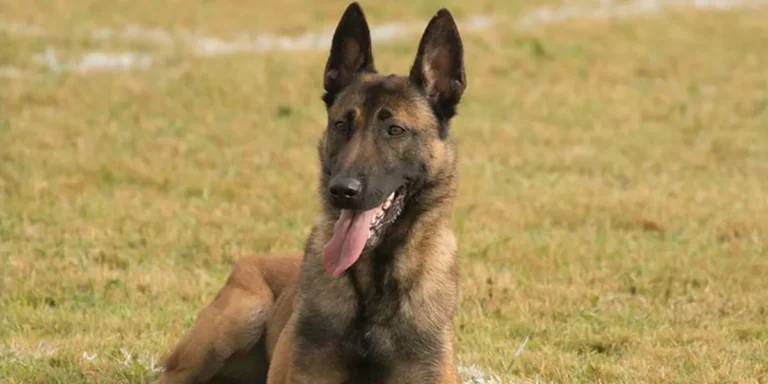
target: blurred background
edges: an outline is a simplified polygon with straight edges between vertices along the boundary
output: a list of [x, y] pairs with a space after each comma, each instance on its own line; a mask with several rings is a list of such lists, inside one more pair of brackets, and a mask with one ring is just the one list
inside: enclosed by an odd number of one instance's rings
[[[451, 131], [459, 149], [459, 195], [454, 220], [460, 248], [462, 298], [456, 320], [457, 353], [465, 383], [602, 382], [765, 382], [768, 375], [768, 0], [500, 1], [361, 1], [372, 29], [376, 65], [381, 72], [405, 73], [412, 63], [420, 35], [432, 15], [442, 6], [454, 13], [465, 45], [468, 87]], [[233, 261], [246, 254], [275, 254], [300, 250], [318, 209], [316, 190], [316, 144], [325, 125], [321, 80], [332, 32], [348, 1], [177, 1], [5, 0], [0, 7], [0, 383], [145, 383], [156, 377], [160, 361], [222, 285]]]

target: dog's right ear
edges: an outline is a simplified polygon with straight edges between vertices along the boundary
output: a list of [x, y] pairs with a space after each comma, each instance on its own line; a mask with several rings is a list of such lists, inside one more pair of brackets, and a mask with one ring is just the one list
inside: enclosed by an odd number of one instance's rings
[[339, 92], [349, 85], [358, 73], [365, 72], [375, 72], [369, 26], [358, 2], [353, 2], [346, 9], [334, 33], [329, 57], [324, 72], [324, 92], [323, 99], [329, 108]]

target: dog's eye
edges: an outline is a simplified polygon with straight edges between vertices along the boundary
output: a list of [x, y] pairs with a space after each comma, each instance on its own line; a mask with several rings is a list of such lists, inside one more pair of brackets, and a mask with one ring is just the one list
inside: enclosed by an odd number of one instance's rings
[[347, 127], [347, 123], [343, 121], [337, 121], [336, 123], [335, 121], [334, 127], [335, 131], [341, 134], [346, 134], [348, 129]]
[[405, 133], [405, 129], [402, 127], [395, 125], [390, 125], [386, 133], [390, 136], [399, 136]]

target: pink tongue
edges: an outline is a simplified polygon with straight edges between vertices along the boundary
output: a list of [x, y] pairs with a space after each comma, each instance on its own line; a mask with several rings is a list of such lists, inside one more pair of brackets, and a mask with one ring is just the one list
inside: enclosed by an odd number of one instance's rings
[[375, 208], [367, 211], [360, 212], [344, 209], [334, 226], [333, 236], [323, 249], [323, 266], [333, 277], [337, 277], [356, 262], [360, 255], [368, 239], [369, 228], [376, 210]]

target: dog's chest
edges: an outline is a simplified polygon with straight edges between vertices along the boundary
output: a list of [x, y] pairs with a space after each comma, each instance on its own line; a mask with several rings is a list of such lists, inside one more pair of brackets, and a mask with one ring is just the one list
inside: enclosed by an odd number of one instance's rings
[[388, 272], [377, 271], [375, 276], [370, 274], [371, 270], [361, 273], [352, 272], [347, 287], [355, 294], [344, 297], [356, 298], [337, 308], [341, 311], [329, 311], [330, 307], [309, 309], [305, 308], [299, 322], [299, 337], [304, 348], [327, 351], [343, 362], [350, 375], [350, 383], [384, 383], [397, 382], [392, 376], [393, 368], [399, 365], [423, 362], [428, 367], [438, 366], [437, 362], [442, 348], [440, 331], [423, 320], [421, 316], [424, 312], [412, 307], [408, 290], [403, 290], [403, 285]]
[[359, 382], [374, 382], [378, 378], [387, 377], [392, 365], [400, 361], [417, 361], [431, 358], [439, 348], [439, 340], [436, 333], [418, 322], [419, 317], [410, 304], [410, 291], [404, 288], [403, 283], [393, 276], [390, 269], [375, 264], [371, 269], [357, 269], [348, 276], [357, 298], [355, 314], [345, 331], [344, 341], [340, 346], [340, 351], [346, 361], [357, 362], [355, 371], [362, 376]]
[[360, 310], [348, 327], [338, 345], [338, 352], [342, 359], [348, 363], [352, 383], [383, 383], [398, 382], [392, 376], [393, 366], [404, 363], [423, 362], [427, 364], [436, 358], [440, 349], [438, 336], [432, 331], [420, 327], [410, 321], [388, 302], [384, 301], [379, 302], [369, 301], [366, 305], [365, 310]]

